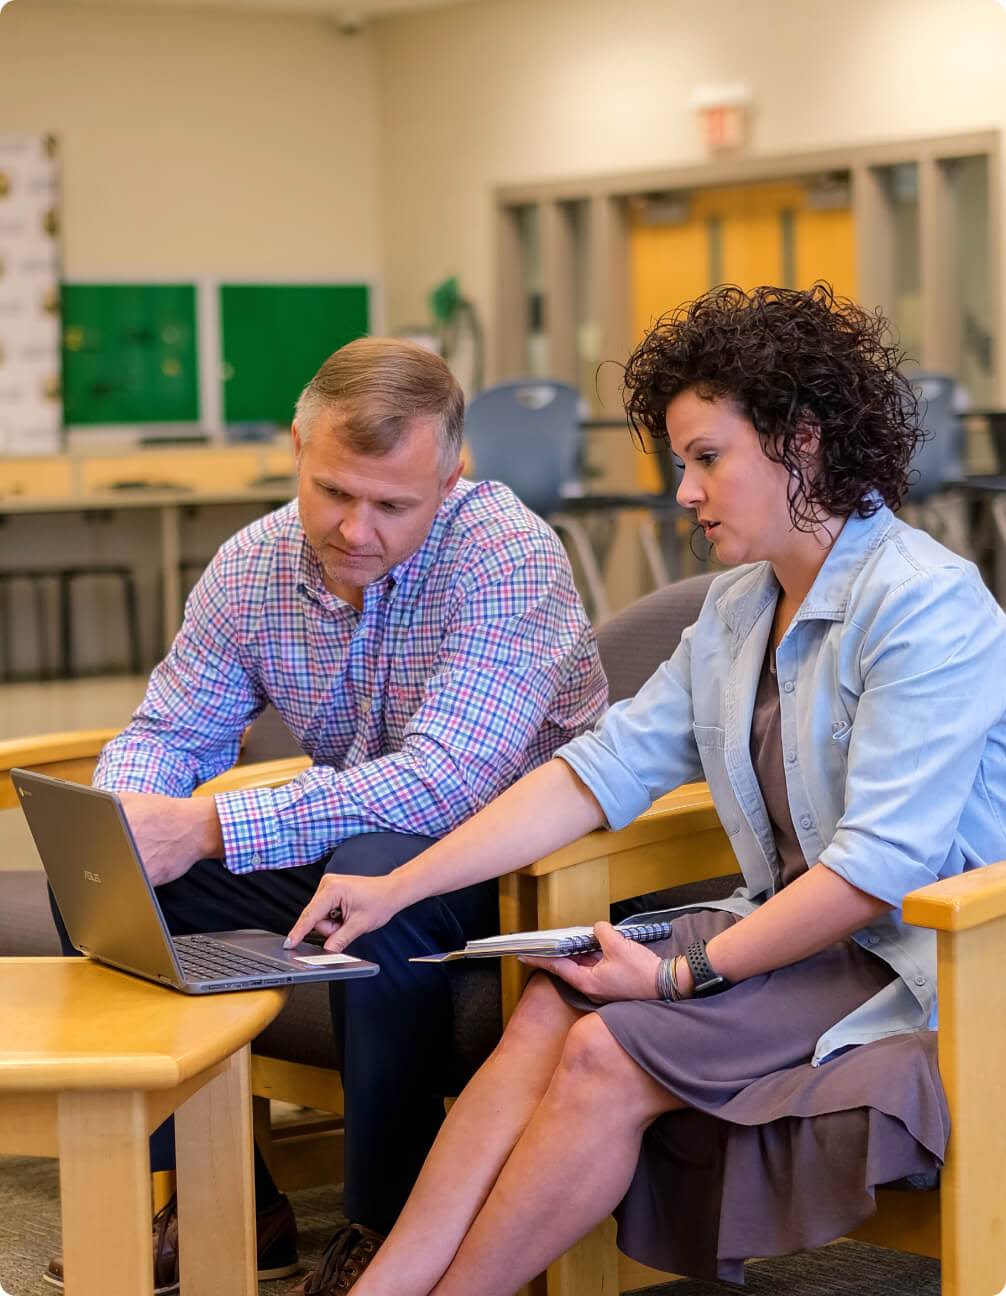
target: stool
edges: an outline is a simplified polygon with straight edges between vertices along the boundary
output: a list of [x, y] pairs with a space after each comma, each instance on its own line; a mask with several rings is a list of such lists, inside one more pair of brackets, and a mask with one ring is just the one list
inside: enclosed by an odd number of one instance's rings
[[39, 663], [38, 679], [52, 679], [54, 672], [54, 664], [50, 662], [49, 620], [45, 586], [56, 579], [56, 571], [41, 569], [9, 569], [0, 571], [0, 661], [0, 679], [8, 681], [14, 678], [14, 646], [12, 630], [11, 590], [15, 583], [26, 583], [31, 587], [35, 625], [35, 641]]
[[74, 661], [73, 586], [80, 579], [111, 579], [119, 581], [121, 586], [123, 614], [129, 649], [129, 665], [131, 674], [142, 674], [138, 612], [134, 577], [131, 569], [121, 566], [91, 565], [87, 566], [58, 569], [56, 573], [59, 585], [61, 652], [61, 676], [71, 679], [76, 673]]

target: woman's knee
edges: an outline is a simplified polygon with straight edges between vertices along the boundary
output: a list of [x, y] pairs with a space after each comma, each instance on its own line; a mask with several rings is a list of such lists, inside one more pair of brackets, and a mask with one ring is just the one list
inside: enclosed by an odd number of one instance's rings
[[612, 1035], [601, 1016], [595, 1013], [587, 1015], [569, 1030], [555, 1077], [558, 1095], [562, 1101], [575, 1101], [609, 1109], [614, 1105], [624, 1114], [645, 1115], [654, 1104], [659, 1088], [652, 1079], [629, 1055]]
[[500, 1045], [500, 1049], [529, 1048], [539, 1049], [548, 1044], [564, 1038], [579, 1015], [564, 1000], [549, 977], [539, 971], [530, 979], [504, 1032]]

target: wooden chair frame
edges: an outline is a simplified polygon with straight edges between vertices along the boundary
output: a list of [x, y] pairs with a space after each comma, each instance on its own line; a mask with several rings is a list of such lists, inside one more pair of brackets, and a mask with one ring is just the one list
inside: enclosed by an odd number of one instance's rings
[[[1006, 1066], [1006, 980], [1001, 971], [1006, 940], [1006, 865], [1005, 861], [924, 887], [905, 898], [905, 920], [937, 931], [940, 1014], [939, 1063], [950, 1112], [952, 1133], [938, 1191], [923, 1193], [880, 1191], [877, 1212], [854, 1236], [877, 1244], [942, 1259], [942, 1296], [998, 1296], [1006, 1284], [1006, 1198], [998, 1176], [1006, 1157], [1006, 1122], [1001, 1120], [997, 1101]], [[704, 784], [691, 784], [669, 793], [629, 826], [617, 832], [597, 831], [500, 881], [500, 922], [504, 931], [593, 922], [616, 900], [733, 871], [737, 866]], [[526, 1288], [528, 1296], [603, 1296], [664, 1281], [669, 1277], [619, 1255], [614, 1244], [614, 1221], [606, 1220]], [[86, 734], [61, 734], [0, 745], [0, 809], [14, 803], [7, 770], [19, 763], [85, 781], [99, 749], [112, 731], [92, 731]], [[253, 1061], [253, 1092], [262, 1100], [274, 1098], [335, 1113], [342, 1111], [338, 1077], [320, 1069], [261, 1057]], [[283, 784], [309, 764], [304, 757], [236, 767], [200, 788], [201, 793]], [[281, 1182], [294, 1187], [306, 1148], [294, 1143], [274, 1155]], [[503, 964], [504, 1012], [509, 1014], [520, 996], [523, 969], [513, 960]], [[331, 1157], [336, 1145], [329, 1128], [326, 1145]], [[328, 1159], [329, 1181], [338, 1166]], [[263, 1125], [262, 1101], [256, 1114]]]

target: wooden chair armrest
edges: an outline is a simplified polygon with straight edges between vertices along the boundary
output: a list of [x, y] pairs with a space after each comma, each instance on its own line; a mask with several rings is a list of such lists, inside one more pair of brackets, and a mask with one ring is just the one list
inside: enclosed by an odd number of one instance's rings
[[[532, 877], [540, 877], [601, 858], [613, 859], [621, 855], [636, 855], [680, 838], [721, 829], [706, 782], [683, 785], [662, 797], [630, 824], [619, 830], [597, 830], [525, 867], [520, 874]], [[689, 878], [680, 876], [680, 861], [676, 861], [675, 875], [662, 885], [673, 885]], [[709, 876], [699, 868], [698, 876]]]
[[212, 795], [220, 793], [262, 788], [272, 788], [282, 786], [310, 767], [311, 761], [307, 756], [299, 756], [235, 766], [201, 785], [193, 795]]
[[967, 871], [957, 876], [940, 880], [910, 893], [904, 899], [903, 912], [905, 920], [911, 924], [944, 932], [957, 932], [966, 930], [1006, 917], [1006, 861]]
[[77, 782], [89, 782], [97, 757], [104, 745], [116, 735], [119, 729], [109, 728], [48, 733], [0, 741], [0, 811], [16, 806], [16, 797], [8, 773], [13, 768], [28, 768]]
[[33, 767], [59, 761], [98, 755], [105, 744], [120, 731], [115, 728], [67, 731], [34, 735], [0, 741], [0, 771], [7, 771], [15, 767]]

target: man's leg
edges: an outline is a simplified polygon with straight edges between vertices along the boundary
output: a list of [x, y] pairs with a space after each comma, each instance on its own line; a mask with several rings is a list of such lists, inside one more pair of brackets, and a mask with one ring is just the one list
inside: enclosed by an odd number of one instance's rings
[[[407, 962], [411, 956], [458, 948], [469, 939], [498, 931], [497, 884], [493, 880], [444, 897], [435, 897], [404, 910], [383, 927], [354, 941], [348, 952], [380, 964], [380, 976], [331, 986], [336, 1035], [343, 1040], [343, 1082], [346, 1112], [344, 1213], [348, 1219], [384, 1235], [391, 1229], [413, 1186], [444, 1118], [443, 1097], [450, 1091], [454, 1048], [452, 998], [445, 967]], [[431, 838], [383, 833], [357, 836], [338, 848], [324, 867], [326, 872], [373, 876], [388, 873], [432, 844]]]
[[[322, 863], [242, 875], [232, 874], [219, 860], [203, 860], [182, 877], [158, 888], [156, 893], [169, 930], [174, 936], [248, 928], [259, 928], [285, 935], [315, 891], [323, 870]], [[151, 1137], [151, 1152], [153, 1169], [174, 1169], [173, 1121], [169, 1119]], [[267, 1209], [279, 1199], [280, 1194], [256, 1145], [255, 1152], [255, 1185], [257, 1210]]]

